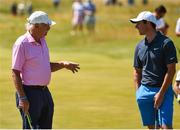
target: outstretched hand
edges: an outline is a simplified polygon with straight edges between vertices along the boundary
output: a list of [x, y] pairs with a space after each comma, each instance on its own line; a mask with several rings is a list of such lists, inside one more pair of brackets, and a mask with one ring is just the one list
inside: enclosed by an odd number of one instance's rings
[[78, 72], [78, 71], [80, 68], [78, 63], [70, 62], [64, 61], [63, 64], [64, 62], [64, 67], [67, 69], [72, 71], [73, 73]]

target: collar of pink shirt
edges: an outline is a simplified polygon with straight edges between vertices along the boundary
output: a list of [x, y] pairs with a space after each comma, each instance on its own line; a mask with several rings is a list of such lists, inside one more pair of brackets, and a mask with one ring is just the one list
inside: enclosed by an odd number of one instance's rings
[[25, 34], [28, 41], [28, 42], [39, 46], [45, 42], [43, 42], [45, 39], [45, 37], [41, 38], [40, 41], [41, 43], [36, 42], [32, 35], [31, 36], [30, 32], [26, 31], [28, 32]]

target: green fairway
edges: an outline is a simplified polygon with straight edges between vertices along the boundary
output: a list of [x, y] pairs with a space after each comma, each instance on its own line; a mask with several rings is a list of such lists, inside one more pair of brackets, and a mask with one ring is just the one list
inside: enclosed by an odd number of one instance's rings
[[[77, 62], [80, 64], [81, 69], [76, 75], [64, 69], [54, 73], [52, 73], [51, 83], [49, 85], [49, 89], [51, 90], [55, 105], [53, 127], [54, 129], [61, 128], [72, 128], [76, 129], [81, 128], [100, 128], [104, 129], [109, 128], [132, 128], [136, 129], [147, 128], [142, 126], [140, 115], [135, 98], [135, 91], [133, 81], [133, 61], [134, 49], [137, 43], [143, 38], [129, 21], [129, 19], [136, 16], [140, 11], [147, 10], [153, 11], [156, 6], [163, 3], [167, 8], [168, 12], [165, 19], [170, 26], [168, 34], [174, 42], [176, 47], [180, 47], [180, 38], [175, 36], [174, 31], [177, 18], [180, 17], [180, 0], [149, 0], [149, 3], [146, 7], [141, 4], [140, 0], [136, 0], [137, 2], [135, 6], [131, 7], [127, 5], [126, 0], [121, 0], [124, 4], [123, 6], [105, 7], [102, 2], [102, 0], [94, 0], [97, 6], [97, 20], [96, 33], [93, 35], [89, 35], [85, 32], [76, 36], [70, 36], [71, 26], [71, 4], [72, 0], [63, 0], [59, 10], [56, 11], [51, 4], [51, 0], [32, 0], [33, 4], [34, 10], [42, 10], [49, 13], [49, 15], [57, 24], [51, 28], [46, 39], [49, 47], [51, 61], [67, 60]], [[0, 128], [21, 128], [21, 118], [15, 103], [15, 88], [12, 81], [11, 74], [11, 54], [12, 46], [17, 37], [25, 33], [25, 24], [27, 15], [25, 16], [12, 16], [9, 12], [9, 5], [13, 0], [0, 0]], [[180, 108], [175, 99], [174, 104], [174, 119], [173, 124], [176, 129], [180, 128]], [[180, 69], [180, 65], [177, 63], [177, 70]], [[178, 54], [178, 59], [180, 60], [180, 54]]]

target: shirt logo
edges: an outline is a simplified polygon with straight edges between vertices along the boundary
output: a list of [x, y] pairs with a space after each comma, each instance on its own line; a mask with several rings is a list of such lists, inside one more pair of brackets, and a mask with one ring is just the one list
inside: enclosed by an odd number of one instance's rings
[[169, 59], [172, 60], [176, 57], [172, 57], [172, 58]]
[[154, 51], [158, 50], [160, 48], [154, 48]]

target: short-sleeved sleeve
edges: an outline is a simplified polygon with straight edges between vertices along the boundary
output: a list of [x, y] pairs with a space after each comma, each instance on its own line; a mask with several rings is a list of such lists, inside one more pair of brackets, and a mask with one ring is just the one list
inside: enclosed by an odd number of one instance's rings
[[169, 64], [173, 63], [177, 63], [177, 59], [176, 50], [174, 45], [172, 41], [168, 38], [164, 40], [164, 44], [163, 49], [165, 57], [165, 61], [166, 65]]
[[17, 70], [22, 71], [22, 68], [25, 61], [25, 53], [24, 48], [22, 44], [14, 44], [13, 48], [12, 57], [12, 69], [13, 69]]
[[180, 70], [179, 70], [176, 76], [176, 81], [180, 81]]
[[176, 33], [180, 32], [180, 17], [177, 21], [176, 26], [176, 30], [175, 31]]
[[132, 65], [136, 68], [142, 68], [142, 64], [140, 60], [138, 55], [139, 49], [139, 48], [140, 47], [136, 46], [134, 56], [134, 65]]

